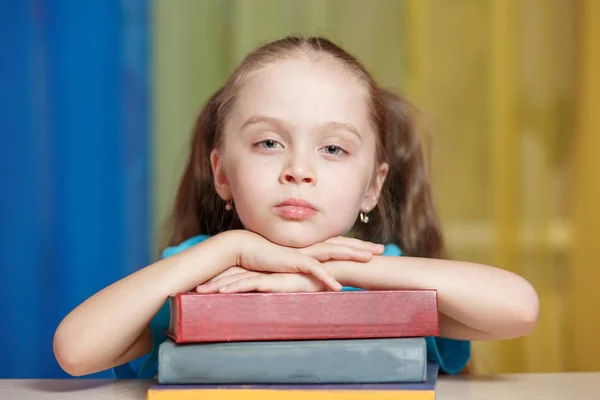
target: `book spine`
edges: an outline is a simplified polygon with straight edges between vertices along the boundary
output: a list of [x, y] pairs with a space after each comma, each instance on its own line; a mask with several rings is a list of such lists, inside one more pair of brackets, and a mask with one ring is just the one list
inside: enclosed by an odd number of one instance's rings
[[181, 313], [179, 307], [180, 309], [181, 302], [176, 300], [175, 298], [169, 298], [169, 323], [168, 328], [166, 333], [168, 337], [170, 337], [175, 340], [180, 340], [175, 335], [182, 331], [180, 325], [179, 327], [180, 317]]
[[245, 342], [198, 344], [177, 344], [169, 340], [161, 344], [159, 349], [158, 382], [162, 384], [194, 384], [315, 383], [381, 383], [424, 382], [427, 377], [427, 360], [426, 343], [424, 338], [396, 338], [392, 339], [342, 340], [329, 341], [325, 340], [286, 342]]
[[346, 391], [339, 391], [317, 390], [308, 391], [302, 390], [287, 390], [283, 392], [279, 390], [235, 389], [222, 390], [218, 389], [176, 389], [150, 388], [147, 393], [147, 400], [264, 400], [304, 400], [308, 399], [313, 400], [388, 400], [392, 399], [401, 400], [435, 400], [435, 390], [384, 391], [380, 390]]
[[361, 292], [332, 292], [277, 294], [221, 294], [215, 295], [189, 294], [173, 296], [170, 301], [180, 306], [173, 308], [177, 314], [170, 317], [177, 321], [176, 331], [170, 331], [169, 336], [179, 343], [225, 342], [240, 341], [265, 341], [384, 338], [439, 336], [439, 327], [436, 291], [419, 291]]

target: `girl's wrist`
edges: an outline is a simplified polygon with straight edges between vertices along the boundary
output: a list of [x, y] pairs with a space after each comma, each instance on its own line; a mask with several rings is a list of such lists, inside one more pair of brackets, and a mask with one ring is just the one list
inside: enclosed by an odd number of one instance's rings
[[171, 294], [178, 293], [190, 290], [222, 273], [231, 267], [236, 265], [239, 243], [243, 243], [243, 239], [241, 234], [235, 231], [227, 231], [213, 236], [199, 243], [187, 250], [179, 254], [169, 257], [167, 260], [174, 262], [169, 267], [167, 274], [173, 278], [168, 285]]
[[352, 286], [349, 284], [348, 269], [351, 263], [344, 261], [335, 260], [333, 261], [328, 261], [323, 263], [324, 267], [328, 270], [339, 283], [344, 286]]
[[212, 237], [219, 240], [222, 244], [224, 250], [228, 255], [228, 262], [231, 268], [233, 266], [239, 266], [238, 264], [244, 250], [247, 246], [254, 238], [255, 234], [251, 232], [239, 229], [240, 230], [231, 230], [220, 233]]

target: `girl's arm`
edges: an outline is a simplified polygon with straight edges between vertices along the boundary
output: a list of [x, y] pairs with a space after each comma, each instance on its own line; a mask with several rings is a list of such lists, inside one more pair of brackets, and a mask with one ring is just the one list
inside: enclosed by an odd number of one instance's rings
[[134, 273], [105, 288], [85, 301], [65, 317], [56, 330], [53, 344], [55, 356], [61, 367], [69, 374], [79, 376], [111, 368], [139, 357], [149, 352], [152, 345], [152, 339], [148, 324], [164, 303], [169, 295], [188, 290], [196, 284], [203, 282], [222, 272], [236, 263], [236, 255], [232, 248], [232, 241], [224, 235], [217, 235], [181, 253], [157, 262]]
[[307, 274], [331, 290], [340, 290], [341, 286], [332, 275], [318, 260], [336, 259], [369, 261], [372, 253], [364, 251], [379, 249], [376, 245], [360, 241], [347, 244], [323, 243], [301, 251], [273, 244], [260, 236], [247, 231], [237, 230], [218, 234], [182, 252], [155, 263], [116, 282], [89, 298], [64, 318], [56, 330], [54, 338], [54, 354], [63, 369], [70, 374], [80, 376], [111, 368], [142, 356], [151, 350], [152, 340], [149, 323], [164, 303], [169, 295], [190, 290], [236, 265], [249, 271], [300, 273]]
[[375, 256], [368, 264], [339, 261], [325, 263], [341, 284], [372, 290], [417, 289], [429, 289], [434, 288], [438, 290], [438, 305], [440, 313], [440, 334], [445, 337], [468, 340], [498, 340], [515, 338], [529, 334], [535, 326], [539, 311], [539, 300], [536, 292], [530, 283], [516, 274], [497, 268], [473, 263], [420, 258]]

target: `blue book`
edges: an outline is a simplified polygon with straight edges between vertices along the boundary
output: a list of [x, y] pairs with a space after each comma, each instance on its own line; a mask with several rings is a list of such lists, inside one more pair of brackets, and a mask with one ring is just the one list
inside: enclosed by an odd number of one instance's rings
[[232, 384], [297, 383], [378, 383], [423, 382], [427, 379], [427, 353], [425, 337], [411, 338], [344, 339], [336, 340], [232, 342], [177, 344], [169, 339], [160, 345], [158, 357], [158, 382], [165, 384]]

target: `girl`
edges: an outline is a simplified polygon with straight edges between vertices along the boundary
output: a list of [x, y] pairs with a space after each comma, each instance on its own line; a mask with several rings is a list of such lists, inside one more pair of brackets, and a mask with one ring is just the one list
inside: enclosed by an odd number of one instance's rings
[[210, 98], [200, 114], [193, 135], [190, 155], [176, 198], [170, 242], [162, 259], [96, 293], [64, 318], [54, 336], [54, 354], [64, 370], [75, 376], [113, 368], [122, 376], [129, 361], [150, 354], [135, 376], [148, 379], [156, 375], [157, 347], [165, 338], [163, 331], [170, 321], [166, 298], [177, 292], [196, 290], [203, 293], [284, 292], [363, 289], [370, 290], [436, 288], [439, 293], [441, 338], [427, 338], [429, 359], [439, 362], [443, 373], [459, 373], [470, 357], [470, 340], [512, 339], [532, 332], [538, 318], [538, 298], [535, 290], [525, 279], [501, 269], [464, 262], [447, 261], [438, 221], [434, 210], [417, 132], [412, 124], [408, 102], [380, 88], [356, 59], [326, 39], [290, 37], [262, 46], [246, 57], [223, 87]]

